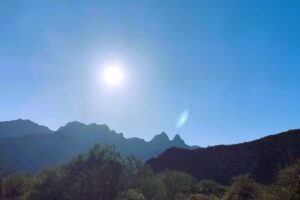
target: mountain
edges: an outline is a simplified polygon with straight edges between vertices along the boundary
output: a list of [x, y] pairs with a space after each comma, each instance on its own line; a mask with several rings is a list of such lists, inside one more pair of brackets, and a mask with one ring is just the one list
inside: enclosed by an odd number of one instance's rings
[[284, 167], [294, 160], [300, 157], [300, 129], [296, 130], [292, 130], [275, 135], [273, 135], [250, 142], [232, 145], [221, 145], [205, 148], [190, 149], [170, 148], [157, 157], [149, 160], [147, 162], [156, 173], [167, 169], [183, 171], [188, 173], [199, 179], [210, 179], [215, 180], [221, 183], [229, 183], [233, 177], [243, 174], [249, 173], [260, 182], [268, 183], [272, 181], [278, 170]]
[[16, 120], [0, 122], [0, 139], [2, 138], [13, 137], [17, 137], [33, 133], [38, 133], [42, 134], [45, 133], [49, 133], [54, 132], [45, 126], [42, 126], [29, 120], [25, 120], [19, 119], [17, 120]]
[[65, 162], [77, 155], [86, 152], [96, 143], [103, 144], [114, 145], [121, 154], [125, 156], [132, 154], [144, 161], [148, 160], [150, 158], [158, 155], [165, 150], [171, 147], [190, 148], [179, 136], [175, 136], [174, 140], [170, 140], [165, 132], [155, 136], [152, 140], [148, 142], [142, 139], [136, 138], [126, 138], [121, 134], [109, 129], [108, 125], [103, 125], [91, 124], [87, 125], [79, 122], [70, 122], [53, 133], [43, 134], [38, 133], [26, 135], [14, 138], [8, 138], [0, 139], [0, 166], [7, 166], [13, 170], [18, 171], [37, 171], [49, 166], [54, 166]]

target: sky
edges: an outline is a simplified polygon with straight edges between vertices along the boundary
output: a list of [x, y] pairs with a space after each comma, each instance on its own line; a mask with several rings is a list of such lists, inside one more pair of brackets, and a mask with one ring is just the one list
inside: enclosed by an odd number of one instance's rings
[[[291, 129], [299, 128], [300, 116], [300, 1], [255, 0], [249, 1], [227, 0], [152, 0], [119, 0], [99, 1], [53, 0], [49, 1], [19, 0], [0, 1], [0, 121], [19, 119], [28, 119], [47, 126], [54, 130], [71, 121], [89, 123], [108, 124], [112, 130], [123, 133], [126, 137], [139, 137], [148, 140], [164, 130], [171, 138], [178, 133], [188, 144], [204, 146], [244, 142]], [[102, 79], [103, 70], [112, 63], [117, 63], [122, 70], [124, 80], [115, 88], [104, 83]]]

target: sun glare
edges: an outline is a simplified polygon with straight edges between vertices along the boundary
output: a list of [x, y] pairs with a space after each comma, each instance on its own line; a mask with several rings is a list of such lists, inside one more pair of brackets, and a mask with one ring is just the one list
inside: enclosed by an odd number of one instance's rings
[[110, 86], [116, 86], [121, 84], [123, 80], [124, 76], [124, 74], [120, 66], [118, 65], [111, 65], [106, 67], [103, 72], [103, 77], [102, 77], [106, 84]]

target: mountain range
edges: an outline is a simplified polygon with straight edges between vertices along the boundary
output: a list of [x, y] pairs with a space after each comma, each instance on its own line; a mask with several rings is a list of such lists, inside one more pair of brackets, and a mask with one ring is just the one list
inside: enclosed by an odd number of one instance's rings
[[155, 136], [149, 142], [139, 138], [125, 138], [122, 133], [117, 133], [109, 128], [107, 125], [89, 124], [84, 124], [76, 121], [68, 123], [55, 131], [28, 120], [15, 120], [13, 121], [0, 122], [0, 167], [8, 167], [14, 171], [23, 172], [36, 172], [46, 167], [59, 165], [68, 161], [75, 156], [87, 152], [95, 143], [106, 145], [114, 145], [119, 152], [124, 156], [133, 155], [146, 162], [156, 172], [160, 172], [168, 169], [186, 172], [199, 179], [210, 179], [221, 183], [228, 184], [233, 177], [244, 174], [249, 174], [254, 177], [257, 181], [264, 183], [268, 183], [272, 182], [278, 171], [300, 157], [300, 129], [285, 132], [269, 136], [253, 141], [230, 145], [220, 145], [204, 148], [188, 146], [177, 134], [171, 141], [165, 132]]
[[244, 174], [250, 174], [258, 181], [264, 183], [269, 183], [273, 181], [276, 174], [279, 170], [300, 158], [300, 129], [296, 130], [292, 130], [278, 134], [265, 137], [254, 141], [231, 145], [221, 145], [205, 148], [190, 149], [185, 149], [173, 147], [164, 152], [156, 158], [152, 158], [147, 162], [156, 173], [167, 169], [172, 170], [179, 170], [190, 174], [199, 179], [209, 179], [228, 184], [233, 177]]
[[145, 161], [152, 157], [158, 156], [162, 152], [170, 147], [191, 148], [181, 139], [179, 135], [176, 135], [173, 140], [169, 139], [166, 133], [162, 132], [161, 134], [157, 135], [149, 142], [139, 138], [126, 138], [121, 134], [109, 129], [108, 125], [103, 125], [91, 124], [87, 125], [79, 122], [71, 122], [60, 128], [56, 131], [52, 131], [46, 127], [37, 124], [28, 120], [16, 120], [0, 123], [0, 127], [2, 139], [0, 139], [0, 167], [5, 166], [15, 171], [37, 171], [50, 166], [55, 166], [66, 162], [76, 155], [84, 153], [90, 149], [96, 143], [101, 144], [114, 145], [119, 152], [125, 156], [133, 154], [140, 159]]

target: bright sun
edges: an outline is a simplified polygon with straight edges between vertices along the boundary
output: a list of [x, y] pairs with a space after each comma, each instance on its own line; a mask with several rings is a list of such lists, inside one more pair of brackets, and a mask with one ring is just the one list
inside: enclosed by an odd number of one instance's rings
[[111, 65], [106, 67], [103, 72], [103, 77], [102, 77], [106, 84], [110, 86], [116, 86], [121, 84], [123, 80], [124, 76], [124, 74], [122, 70], [119, 65]]

